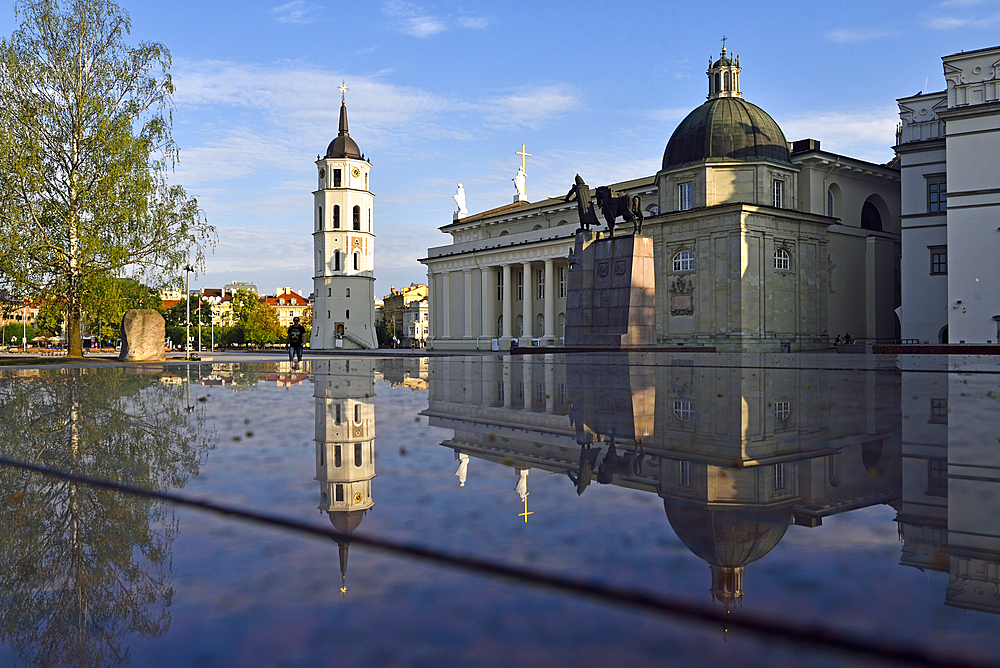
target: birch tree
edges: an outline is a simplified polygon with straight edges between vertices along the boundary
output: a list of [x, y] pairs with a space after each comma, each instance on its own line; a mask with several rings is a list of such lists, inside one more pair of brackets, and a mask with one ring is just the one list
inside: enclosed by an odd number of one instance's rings
[[14, 7], [21, 26], [7, 39], [0, 40], [0, 291], [60, 303], [66, 312], [68, 356], [81, 357], [81, 325], [84, 298], [91, 285], [109, 277], [127, 276], [150, 284], [165, 276], [174, 276], [186, 262], [201, 263], [203, 248], [213, 240], [214, 229], [205, 222], [196, 202], [181, 186], [167, 182], [178, 155], [172, 136], [170, 53], [159, 43], [125, 44], [131, 27], [127, 13], [110, 0], [22, 0]]

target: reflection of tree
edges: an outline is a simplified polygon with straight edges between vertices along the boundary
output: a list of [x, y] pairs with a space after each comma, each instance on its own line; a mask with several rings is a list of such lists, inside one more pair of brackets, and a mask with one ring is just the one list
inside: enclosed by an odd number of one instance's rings
[[[121, 665], [129, 662], [129, 653], [121, 639], [129, 633], [151, 638], [164, 634], [170, 625], [170, 548], [178, 527], [172, 513], [158, 501], [119, 494], [13, 468], [0, 469], [0, 585], [5, 601], [0, 608], [0, 639], [17, 651], [28, 665]], [[0, 450], [11, 458], [157, 490], [185, 486], [189, 476], [196, 474], [210, 443], [199, 436], [184, 408], [180, 387], [157, 383], [156, 376], [128, 374], [125, 370], [104, 368], [96, 372], [74, 368], [31, 381], [0, 381]]]

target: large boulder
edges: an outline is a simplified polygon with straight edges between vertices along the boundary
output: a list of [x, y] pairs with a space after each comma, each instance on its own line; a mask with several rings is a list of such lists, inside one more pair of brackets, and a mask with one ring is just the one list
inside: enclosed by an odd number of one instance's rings
[[119, 357], [120, 361], [162, 361], [166, 360], [165, 349], [165, 320], [158, 311], [151, 309], [133, 309], [127, 311], [124, 315], [121, 326], [121, 349]]

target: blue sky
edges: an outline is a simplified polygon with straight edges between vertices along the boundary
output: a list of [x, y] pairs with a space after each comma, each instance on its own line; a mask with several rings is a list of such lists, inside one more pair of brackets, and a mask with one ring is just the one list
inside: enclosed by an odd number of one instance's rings
[[[827, 150], [882, 163], [892, 158], [897, 97], [944, 88], [940, 56], [1000, 44], [1000, 0], [950, 0], [943, 2], [715, 2], [709, 3], [599, 2], [332, 2], [328, 0], [222, 3], [173, 0], [123, 3], [133, 20], [132, 40], [158, 40], [172, 51], [175, 84], [174, 134], [182, 155], [174, 179], [197, 198], [220, 239], [195, 285], [220, 286], [233, 280], [249, 280], [266, 293], [281, 285], [311, 291], [313, 161], [336, 134], [341, 81], [345, 79], [352, 136], [372, 162], [371, 189], [376, 195], [376, 295], [427, 277], [417, 259], [450, 239], [436, 228], [450, 222], [456, 183], [464, 183], [471, 213], [510, 203], [521, 143], [528, 145], [527, 196], [533, 201], [565, 192], [578, 171], [592, 186], [654, 174], [673, 129], [686, 114], [705, 100], [708, 57], [718, 54], [724, 34], [731, 53], [741, 55], [743, 96], [776, 118], [789, 140], [816, 137]], [[0, 14], [0, 33], [15, 29], [12, 7]]]

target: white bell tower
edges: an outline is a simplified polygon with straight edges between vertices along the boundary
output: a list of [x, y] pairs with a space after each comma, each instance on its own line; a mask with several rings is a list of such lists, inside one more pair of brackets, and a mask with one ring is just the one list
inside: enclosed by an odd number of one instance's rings
[[[349, 136], [346, 100], [342, 95], [338, 136], [330, 143], [324, 156], [317, 159], [318, 188], [314, 193], [314, 304], [311, 349], [377, 349], [374, 322], [374, 260], [373, 195], [369, 190], [370, 162], [363, 156], [354, 140]], [[348, 89], [341, 86], [342, 94]]]

